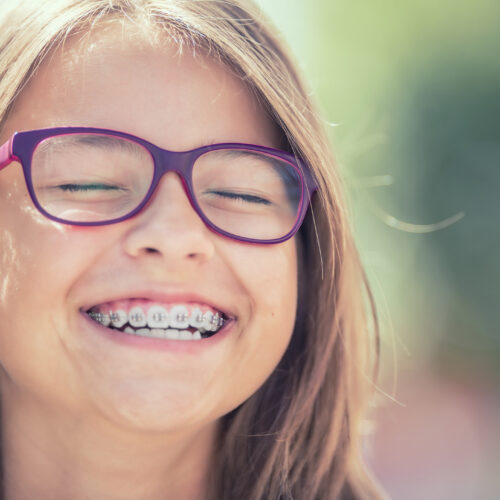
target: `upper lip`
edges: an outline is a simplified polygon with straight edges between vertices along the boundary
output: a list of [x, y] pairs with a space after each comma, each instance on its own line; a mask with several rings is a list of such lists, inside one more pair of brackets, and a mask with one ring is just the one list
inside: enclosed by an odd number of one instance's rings
[[188, 292], [171, 292], [157, 291], [149, 289], [136, 289], [125, 291], [121, 293], [115, 293], [107, 295], [101, 294], [90, 303], [85, 304], [80, 307], [81, 311], [86, 312], [94, 306], [108, 302], [131, 299], [144, 299], [159, 303], [172, 304], [179, 304], [192, 302], [206, 305], [216, 310], [222, 312], [228, 319], [235, 319], [236, 315], [229, 307], [213, 299], [209, 299], [200, 294]]

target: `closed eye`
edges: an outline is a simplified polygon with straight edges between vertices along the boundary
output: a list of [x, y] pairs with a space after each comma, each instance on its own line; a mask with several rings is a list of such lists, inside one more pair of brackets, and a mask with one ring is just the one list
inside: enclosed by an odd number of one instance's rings
[[62, 184], [54, 187], [57, 189], [68, 192], [77, 192], [97, 190], [119, 190], [123, 189], [120, 186], [103, 184], [99, 183], [85, 184], [77, 184], [71, 183], [73, 184]]
[[268, 200], [259, 196], [248, 194], [229, 191], [213, 190], [205, 192], [207, 193], [216, 195], [222, 198], [237, 200], [244, 202], [250, 203], [268, 205], [273, 204]]

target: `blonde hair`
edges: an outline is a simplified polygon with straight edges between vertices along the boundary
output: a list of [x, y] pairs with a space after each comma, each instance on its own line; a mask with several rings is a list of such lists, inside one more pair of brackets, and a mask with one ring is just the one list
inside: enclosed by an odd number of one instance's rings
[[207, 497], [213, 500], [242, 498], [246, 500], [275, 499], [378, 499], [384, 497], [363, 463], [360, 448], [360, 427], [378, 371], [379, 337], [373, 301], [358, 256], [347, 220], [342, 188], [323, 124], [282, 42], [253, 3], [242, 0], [52, 0], [41, 4], [40, 0], [15, 1], [0, 8], [0, 123], [2, 127], [19, 94], [50, 51], [64, 42], [70, 34], [87, 32], [95, 25], [119, 20], [141, 27], [150, 39], [167, 39], [180, 47], [199, 48], [225, 62], [257, 96], [282, 133], [284, 146], [310, 164], [319, 185], [319, 192], [313, 197], [311, 209], [298, 236], [300, 253], [298, 314], [292, 339], [279, 365], [260, 389], [241, 405], [222, 418], [218, 446], [213, 462], [212, 481]]

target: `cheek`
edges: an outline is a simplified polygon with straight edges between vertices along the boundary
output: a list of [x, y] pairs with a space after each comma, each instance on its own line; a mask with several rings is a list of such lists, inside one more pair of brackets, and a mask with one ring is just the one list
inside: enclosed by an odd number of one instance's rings
[[18, 178], [21, 166], [12, 164], [3, 174], [0, 190], [0, 249], [2, 268], [0, 283], [1, 295], [0, 299], [2, 308], [10, 310], [13, 306], [17, 296], [23, 293], [29, 279], [37, 269], [35, 256], [39, 247], [40, 239], [38, 235], [38, 229], [35, 223], [38, 214], [32, 205], [23, 182]]
[[268, 362], [272, 371], [283, 355], [290, 341], [296, 319], [297, 299], [297, 260], [293, 245], [288, 245], [277, 249], [268, 265], [260, 267], [263, 274], [261, 281], [255, 288], [255, 326], [252, 347], [256, 354], [256, 359]]
[[236, 404], [242, 402], [256, 392], [277, 366], [290, 341], [295, 323], [297, 300], [297, 254], [294, 241], [290, 240], [284, 244], [266, 247], [248, 247], [242, 248], [233, 264], [234, 274], [239, 277], [240, 285], [244, 290], [243, 295], [248, 301], [248, 310], [238, 330], [238, 346], [232, 353], [227, 367], [229, 380], [233, 380], [231, 400]]
[[251, 320], [264, 326], [266, 330], [277, 324], [283, 324], [283, 328], [280, 328], [280, 335], [287, 335], [283, 331], [289, 330], [289, 326], [294, 324], [295, 319], [297, 295], [297, 253], [293, 239], [279, 245], [257, 247], [253, 245], [239, 253], [237, 266], [239, 270], [237, 273], [250, 301], [251, 309]]
[[46, 219], [31, 206], [25, 205], [19, 207], [7, 217], [0, 217], [0, 248], [2, 263], [1, 288], [2, 292], [1, 305], [5, 307], [14, 307], [14, 303], [20, 301], [21, 297], [27, 304], [33, 299], [38, 303], [43, 303], [46, 297], [60, 288], [60, 283], [67, 279], [72, 270], [77, 271], [78, 247], [70, 244], [65, 228]]
[[63, 282], [69, 283], [91, 262], [93, 249], [99, 253], [99, 246], [105, 240], [91, 235], [87, 228], [79, 228], [53, 222], [40, 214], [33, 204], [28, 194], [19, 164], [13, 163], [2, 175], [0, 185], [0, 257], [3, 265], [0, 280], [0, 290], [5, 290], [2, 296], [2, 305], [7, 305], [8, 301], [16, 300], [20, 293], [26, 293], [25, 300], [32, 296], [36, 298], [37, 303], [43, 301], [46, 295], [56, 291], [60, 292]]
[[295, 246], [291, 240], [284, 244], [273, 247], [271, 252], [262, 259], [255, 259], [256, 265], [249, 279], [253, 279], [253, 293], [255, 304], [270, 315], [266, 318], [274, 322], [279, 321], [292, 326], [295, 320], [297, 293], [297, 257]]
[[60, 339], [55, 332], [61, 332], [68, 312], [66, 299], [73, 283], [91, 264], [89, 249], [97, 247], [75, 233], [71, 227], [53, 223], [38, 213], [25, 193], [24, 185], [12, 182], [7, 190], [0, 189], [0, 257], [2, 267], [0, 277], [0, 361], [10, 378], [26, 386], [36, 387], [38, 391], [42, 386], [49, 387], [57, 378], [55, 374], [60, 367], [61, 353]]

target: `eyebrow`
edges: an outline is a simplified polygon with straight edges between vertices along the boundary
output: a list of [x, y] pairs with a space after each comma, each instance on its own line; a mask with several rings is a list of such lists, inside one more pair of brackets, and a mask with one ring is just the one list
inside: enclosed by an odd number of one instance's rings
[[145, 149], [143, 146], [136, 142], [123, 138], [101, 134], [70, 134], [64, 137], [71, 137], [73, 143], [105, 149], [114, 148], [130, 152], [135, 152], [139, 149]]
[[132, 154], [139, 155], [144, 151], [148, 151], [141, 144], [124, 138], [116, 137], [111, 135], [82, 133], [76, 133], [74, 134], [67, 134], [52, 137], [50, 141], [44, 141], [39, 145], [47, 152], [51, 152], [64, 151], [65, 148], [72, 147], [83, 147], [107, 150], [123, 151]]
[[273, 157], [254, 151], [242, 149], [222, 149], [218, 150], [211, 151], [214, 153], [218, 153], [222, 156], [237, 157], [235, 158], [244, 157], [261, 157], [263, 156], [271, 160], [275, 159]]
[[[243, 157], [266, 158], [269, 162], [274, 163], [274, 162], [283, 163], [291, 166], [290, 162], [285, 159], [273, 155], [268, 153], [246, 149], [244, 145], [240, 148], [234, 149], [226, 148], [220, 149], [216, 149], [211, 151], [212, 154], [218, 154], [222, 156], [226, 156], [238, 158]], [[218, 144], [217, 142], [212, 144]]]
[[[281, 178], [285, 182], [285, 186], [289, 186], [297, 180], [297, 173], [294, 167], [287, 162], [287, 161], [277, 157], [256, 151], [241, 149], [222, 149], [220, 150], [215, 150], [214, 153], [221, 153], [222, 156], [226, 156], [238, 158], [243, 157], [256, 157], [261, 158], [263, 157], [268, 159], [273, 169]], [[281, 168], [275, 163], [281, 163], [287, 166], [287, 168]]]

